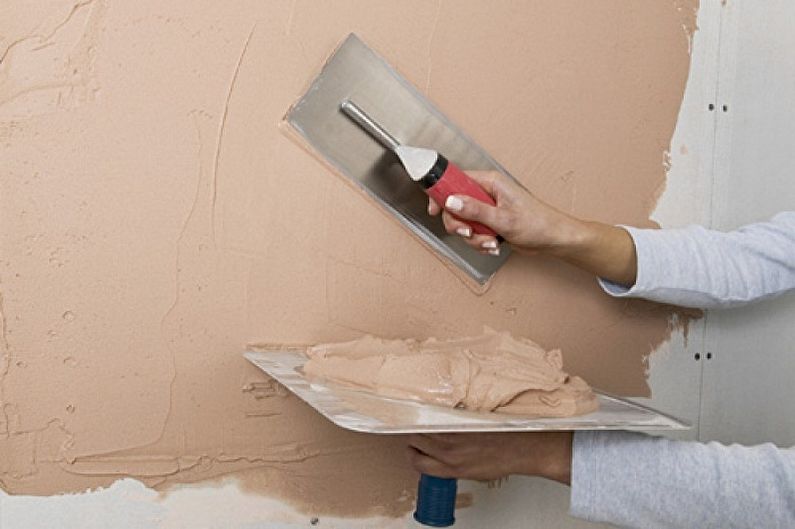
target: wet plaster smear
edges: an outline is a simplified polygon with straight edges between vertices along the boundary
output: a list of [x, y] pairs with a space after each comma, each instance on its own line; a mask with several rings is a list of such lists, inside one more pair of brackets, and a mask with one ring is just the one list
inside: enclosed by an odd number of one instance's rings
[[0, 7], [0, 289], [2, 363], [0, 367], [0, 481], [9, 493], [53, 494], [99, 486], [130, 475], [158, 488], [233, 474], [254, 490], [287, 500], [311, 512], [355, 515], [404, 513], [410, 506], [416, 477], [406, 468], [400, 439], [344, 433], [275, 386], [240, 356], [247, 342], [312, 343], [352, 340], [367, 333], [392, 338], [450, 338], [477, 333], [486, 325], [563, 351], [567, 370], [599, 388], [627, 395], [648, 395], [645, 358], [670, 335], [673, 312], [663, 306], [608, 299], [586, 273], [542, 259], [513, 256], [485, 295], [477, 296], [409, 234], [283, 134], [278, 123], [338, 43], [351, 31], [357, 32], [540, 197], [571, 213], [604, 221], [650, 226], [649, 214], [665, 184], [665, 158], [685, 86], [696, 3], [684, 1], [525, 2], [215, 1], [6, 0]]

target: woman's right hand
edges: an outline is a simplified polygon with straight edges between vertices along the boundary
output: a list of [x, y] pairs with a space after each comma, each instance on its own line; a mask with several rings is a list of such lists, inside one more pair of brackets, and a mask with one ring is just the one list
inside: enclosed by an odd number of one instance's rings
[[622, 228], [596, 222], [584, 221], [563, 212], [543, 202], [514, 180], [496, 171], [481, 172], [471, 171], [469, 175], [495, 199], [496, 205], [490, 205], [465, 195], [451, 195], [443, 206], [430, 199], [428, 210], [431, 215], [441, 214], [447, 233], [460, 235], [471, 246], [484, 254], [499, 255], [499, 244], [494, 236], [474, 234], [466, 220], [476, 221], [491, 228], [505, 239], [516, 250], [526, 253], [542, 253], [556, 257], [613, 282], [629, 286], [635, 283], [637, 270], [637, 259], [634, 243], [628, 232]]
[[462, 236], [470, 246], [484, 253], [498, 254], [498, 244], [493, 236], [474, 234], [465, 220], [477, 221], [491, 228], [518, 250], [532, 253], [554, 249], [570, 244], [585, 232], [585, 223], [544, 203], [515, 181], [497, 171], [470, 171], [466, 173], [496, 200], [496, 207], [464, 195], [452, 195], [443, 206], [430, 199], [428, 211], [432, 215], [442, 214], [443, 223], [448, 233]]

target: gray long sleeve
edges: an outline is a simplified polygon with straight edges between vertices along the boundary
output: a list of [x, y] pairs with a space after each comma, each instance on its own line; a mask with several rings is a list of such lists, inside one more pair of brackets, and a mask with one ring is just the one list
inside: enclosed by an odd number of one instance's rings
[[[584, 519], [646, 529], [663, 528], [795, 528], [795, 448], [781, 449], [771, 444], [750, 447], [665, 439], [638, 433], [593, 431], [575, 433], [573, 447], [571, 513]], [[627, 228], [635, 243], [638, 259], [637, 283], [628, 288], [599, 280], [606, 292], [617, 297], [640, 297], [678, 305], [703, 308], [726, 307], [763, 299], [795, 289], [795, 211], [778, 214], [769, 222], [753, 224], [725, 234], [695, 226], [679, 230], [643, 230]]]
[[606, 292], [617, 297], [640, 297], [660, 302], [695, 308], [725, 308], [771, 297], [795, 288], [795, 212], [783, 212], [775, 216], [772, 220], [748, 225], [730, 233], [708, 230], [700, 226], [692, 226], [682, 229], [656, 230], [625, 227], [634, 241], [637, 255], [637, 279], [634, 286], [628, 288], [603, 280], [599, 280]]
[[644, 529], [669, 528], [730, 529], [795, 528], [795, 453], [794, 449], [782, 450], [769, 443], [752, 447], [690, 441], [678, 441], [631, 432], [583, 431], [574, 436], [572, 471], [571, 514], [588, 520]]

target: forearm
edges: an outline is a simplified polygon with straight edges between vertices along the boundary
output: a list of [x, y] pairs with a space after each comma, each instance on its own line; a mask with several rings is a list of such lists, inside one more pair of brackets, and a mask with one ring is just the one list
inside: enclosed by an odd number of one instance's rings
[[631, 286], [635, 283], [637, 271], [637, 260], [634, 242], [628, 232], [622, 228], [596, 222], [582, 221], [571, 218], [558, 226], [560, 244], [550, 247], [545, 253], [563, 260], [595, 275], [620, 285]]
[[662, 230], [615, 227], [595, 222], [580, 221], [568, 216], [553, 224], [555, 244], [542, 249], [545, 253], [562, 259], [598, 276], [607, 292], [615, 296], [640, 297], [663, 303], [699, 308], [713, 308], [733, 306], [762, 299], [795, 289], [795, 212], [778, 214], [772, 221], [748, 225], [736, 231], [726, 233], [693, 226], [684, 229]]
[[[663, 303], [700, 308], [725, 307], [762, 299], [795, 289], [795, 212], [783, 212], [768, 222], [752, 224], [726, 234], [697, 226], [671, 230], [657, 230], [617, 227], [595, 222], [582, 221], [545, 203], [499, 172], [476, 178], [498, 203], [492, 206], [465, 195], [456, 196], [454, 201], [445, 205], [444, 221], [447, 232], [460, 234], [470, 246], [484, 254], [498, 254], [497, 242], [493, 237], [473, 234], [464, 221], [477, 221], [492, 228], [517, 250], [554, 256], [594, 274], [603, 280], [603, 287], [613, 296], [640, 297]], [[430, 213], [439, 212], [439, 205], [431, 203]]]

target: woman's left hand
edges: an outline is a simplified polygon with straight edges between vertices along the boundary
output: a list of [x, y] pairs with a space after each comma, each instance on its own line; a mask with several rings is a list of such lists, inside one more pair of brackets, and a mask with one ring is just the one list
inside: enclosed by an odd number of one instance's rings
[[571, 471], [572, 432], [511, 432], [507, 433], [463, 433], [441, 434], [416, 434], [409, 437], [408, 447], [410, 462], [415, 469], [422, 473], [443, 478], [456, 478], [478, 480], [494, 480], [513, 474], [519, 474], [539, 476], [569, 484]]

